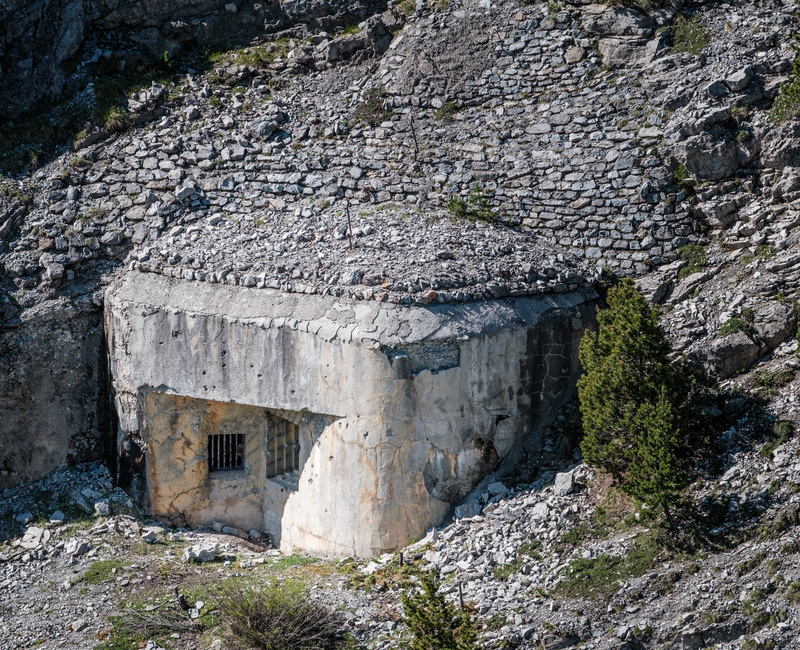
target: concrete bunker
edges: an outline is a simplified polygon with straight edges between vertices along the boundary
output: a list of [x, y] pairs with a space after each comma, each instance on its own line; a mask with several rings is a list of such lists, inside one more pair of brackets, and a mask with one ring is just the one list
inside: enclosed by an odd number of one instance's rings
[[218, 520], [245, 530], [262, 530], [280, 540], [282, 517], [289, 495], [298, 491], [300, 474], [324, 428], [337, 419], [331, 416], [275, 409], [175, 395], [162, 390], [142, 388], [139, 397], [142, 424], [141, 441], [145, 456], [150, 506], [154, 514], [175, 524], [194, 527]]
[[[579, 371], [577, 352], [581, 334], [593, 320], [595, 294], [590, 290], [486, 302], [415, 307], [292, 294], [235, 286], [192, 283], [131, 271], [108, 290], [105, 305], [111, 378], [118, 421], [117, 441], [119, 479], [151, 514], [191, 527], [217, 520], [243, 528], [267, 531], [284, 549], [366, 556], [401, 547], [443, 521], [457, 504], [495, 468], [512, 465], [524, 450], [538, 452], [541, 429], [568, 396]], [[243, 445], [240, 467], [234, 459], [225, 470], [211, 470], [209, 446], [225, 440]]]

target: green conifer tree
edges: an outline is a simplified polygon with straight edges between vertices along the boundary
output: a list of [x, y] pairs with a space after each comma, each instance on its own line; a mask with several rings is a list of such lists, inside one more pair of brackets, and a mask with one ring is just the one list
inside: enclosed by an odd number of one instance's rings
[[661, 508], [668, 523], [673, 523], [675, 511], [681, 501], [681, 494], [686, 484], [686, 463], [681, 454], [681, 442], [676, 413], [666, 396], [666, 391], [662, 390], [661, 396], [655, 405], [645, 405], [640, 410], [634, 441], [634, 457], [623, 485], [623, 490], [649, 506]]
[[432, 572], [425, 572], [419, 575], [422, 592], [411, 595], [403, 595], [401, 599], [404, 611], [404, 621], [414, 636], [409, 650], [480, 650], [476, 642], [477, 633], [469, 613], [458, 610], [446, 600], [445, 596], [439, 593], [440, 582]]
[[[686, 407], [693, 383], [688, 368], [671, 364], [668, 358], [670, 346], [659, 324], [658, 308], [650, 308], [631, 280], [624, 280], [608, 292], [608, 308], [598, 313], [598, 332], [587, 334], [581, 342], [579, 353], [585, 373], [578, 383], [584, 438], [581, 445], [585, 461], [610, 473], [623, 488], [636, 476], [636, 484], [627, 487], [627, 491], [635, 490], [637, 497], [648, 493], [656, 484], [648, 485], [641, 478], [645, 466], [653, 466], [656, 456], [684, 461], [692, 448], [689, 436], [691, 411]], [[669, 473], [674, 465], [668, 465], [664, 471]], [[666, 479], [662, 476], [660, 485], [666, 486]], [[664, 440], [655, 440], [658, 435], [666, 436]]]

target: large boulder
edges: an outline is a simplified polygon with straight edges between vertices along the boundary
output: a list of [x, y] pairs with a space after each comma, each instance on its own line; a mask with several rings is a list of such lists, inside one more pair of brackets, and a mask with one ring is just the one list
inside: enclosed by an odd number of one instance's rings
[[784, 167], [780, 178], [774, 186], [772, 190], [772, 198], [776, 201], [780, 201], [791, 202], [800, 197], [800, 167], [790, 166]]
[[647, 65], [668, 50], [664, 33], [653, 36], [658, 23], [652, 16], [644, 14], [633, 8], [597, 4], [584, 8], [582, 18], [582, 23], [584, 30], [599, 37], [598, 50], [602, 54], [604, 63], [612, 67], [630, 67]]
[[797, 324], [796, 311], [792, 305], [776, 302], [757, 312], [754, 324], [754, 328], [761, 340], [772, 350], [789, 338], [796, 329]]
[[653, 18], [634, 9], [625, 7], [599, 4], [587, 7], [583, 12], [582, 21], [583, 29], [590, 33], [602, 36], [628, 36], [647, 37], [652, 35], [655, 29], [655, 22]]
[[717, 139], [709, 133], [703, 133], [672, 146], [672, 155], [678, 163], [684, 164], [688, 172], [695, 178], [702, 181], [706, 180], [713, 181], [731, 177], [740, 168], [750, 163], [756, 154], [755, 146], [749, 147], [728, 138]]
[[787, 166], [800, 167], [800, 122], [792, 120], [779, 126], [769, 126], [756, 134], [756, 139], [761, 141], [761, 162], [764, 168], [782, 169]]
[[651, 63], [656, 59], [666, 53], [668, 48], [666, 40], [663, 35], [659, 35], [655, 38], [650, 40], [638, 37], [616, 36], [601, 38], [598, 43], [598, 50], [602, 54], [604, 64], [614, 68], [625, 68], [645, 66]]
[[759, 345], [743, 332], [739, 331], [724, 337], [718, 338], [710, 343], [707, 353], [707, 361], [711, 371], [721, 379], [729, 377], [751, 366], [759, 358]]
[[371, 47], [373, 56], [379, 57], [387, 51], [393, 37], [380, 17], [376, 15], [369, 18], [366, 22], [364, 31]]

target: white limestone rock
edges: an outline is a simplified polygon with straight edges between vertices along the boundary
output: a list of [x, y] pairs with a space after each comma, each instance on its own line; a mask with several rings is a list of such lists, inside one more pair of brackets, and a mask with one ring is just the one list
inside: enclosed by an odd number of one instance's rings
[[574, 478], [571, 472], [566, 472], [562, 473], [558, 473], [555, 478], [554, 491], [557, 496], [565, 496], [571, 493], [574, 488]]
[[189, 547], [185, 550], [182, 556], [182, 561], [189, 563], [193, 562], [200, 563], [209, 562], [215, 560], [219, 552], [219, 545], [216, 543], [203, 543]]

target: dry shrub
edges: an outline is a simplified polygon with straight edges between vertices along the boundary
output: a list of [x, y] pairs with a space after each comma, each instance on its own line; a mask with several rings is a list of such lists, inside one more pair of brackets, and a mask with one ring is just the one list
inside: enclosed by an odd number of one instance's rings
[[222, 583], [219, 589], [218, 607], [223, 621], [226, 625], [226, 636], [232, 648], [270, 650], [319, 650], [334, 648], [341, 644], [337, 637], [339, 622], [338, 615], [326, 606], [309, 598], [308, 590], [301, 582], [274, 580], [252, 582], [233, 580]]

